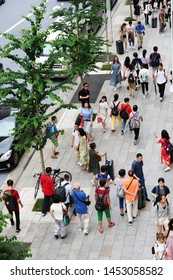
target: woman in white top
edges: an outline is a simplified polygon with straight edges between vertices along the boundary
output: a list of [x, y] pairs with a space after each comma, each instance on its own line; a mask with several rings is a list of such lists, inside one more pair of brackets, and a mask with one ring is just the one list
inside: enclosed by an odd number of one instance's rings
[[148, 87], [149, 70], [150, 69], [146, 69], [145, 67], [145, 64], [143, 64], [142, 63], [141, 68], [139, 72], [139, 77], [142, 89], [143, 97], [144, 99], [145, 97], [145, 90], [147, 95], [149, 94]]
[[145, 21], [145, 25], [147, 26], [151, 25], [148, 23], [150, 22], [150, 18], [152, 14], [153, 10], [152, 8], [152, 4], [149, 2], [146, 6], [144, 11]]
[[165, 249], [166, 249], [165, 238], [164, 234], [160, 232], [161, 233], [157, 233], [156, 236], [156, 241], [154, 245], [154, 249], [155, 253], [154, 256], [154, 260], [162, 260], [164, 259]]
[[125, 193], [122, 186], [123, 186], [125, 179], [126, 171], [124, 169], [120, 169], [118, 173], [119, 175], [119, 177], [116, 177], [114, 181], [114, 185], [117, 187], [116, 194], [116, 195], [119, 199], [120, 216], [121, 219], [125, 218], [124, 217], [124, 207]]
[[146, 57], [147, 51], [145, 48], [142, 52], [142, 56], [141, 54], [140, 58], [142, 62], [142, 64], [144, 64], [146, 69], [149, 69], [149, 58], [147, 55]]
[[98, 113], [98, 117], [97, 119], [98, 123], [101, 122], [102, 124], [102, 132], [105, 133], [106, 131], [106, 121], [108, 114], [108, 105], [107, 98], [106, 96], [102, 96], [102, 97], [99, 103]]

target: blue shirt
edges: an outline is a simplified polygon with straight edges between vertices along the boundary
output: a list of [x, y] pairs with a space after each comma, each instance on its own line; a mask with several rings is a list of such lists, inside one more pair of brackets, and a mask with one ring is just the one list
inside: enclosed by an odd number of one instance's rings
[[52, 134], [58, 133], [58, 131], [56, 125], [57, 124], [51, 124], [50, 127], [51, 138], [57, 139], [56, 138], [58, 137]]
[[93, 109], [91, 108], [85, 109], [87, 108], [82, 108], [81, 111], [81, 113], [83, 116], [84, 121], [87, 121], [85, 120], [90, 121], [91, 119], [92, 116], [93, 118]]
[[143, 176], [143, 161], [139, 162], [138, 163], [135, 159], [132, 164], [131, 168], [134, 172], [137, 177], [141, 179]]
[[87, 198], [86, 194], [83, 191], [79, 190], [75, 191], [77, 190], [73, 190], [71, 194], [71, 196], [72, 196], [74, 200], [75, 208], [77, 214], [86, 214], [88, 213], [88, 209], [85, 203], [85, 201]]
[[143, 34], [142, 33], [145, 29], [144, 25], [140, 24], [142, 25], [136, 25], [135, 30], [136, 28], [136, 32], [139, 34]]

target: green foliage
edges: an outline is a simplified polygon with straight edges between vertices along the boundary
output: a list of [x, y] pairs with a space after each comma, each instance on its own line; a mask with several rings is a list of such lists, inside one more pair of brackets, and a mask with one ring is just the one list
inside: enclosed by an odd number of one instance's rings
[[[43, 203], [44, 199], [42, 197], [41, 199], [37, 199], [32, 210], [33, 211], [37, 212], [41, 212], [42, 210]], [[50, 207], [53, 202], [54, 201], [50, 200], [47, 211], [49, 212], [50, 211]]]
[[128, 22], [131, 21], [135, 21], [135, 19], [129, 16], [130, 17], [127, 17], [123, 20]]
[[131, 0], [126, 0], [126, 5], [134, 4], [133, 3], [133, 1]]
[[[46, 122], [53, 115], [63, 108], [77, 108], [72, 104], [65, 104], [58, 94], [58, 90], [63, 92], [72, 87], [72, 76], [66, 83], [62, 82], [55, 85], [51, 85], [51, 79], [54, 75], [53, 65], [56, 63], [63, 63], [62, 59], [64, 52], [61, 47], [56, 49], [56, 56], [53, 50], [47, 60], [43, 63], [36, 63], [36, 59], [42, 52], [46, 44], [47, 37], [50, 33], [50, 29], [48, 28], [42, 32], [42, 21], [45, 15], [46, 9], [46, 0], [42, 0], [42, 1], [39, 7], [32, 7], [33, 18], [24, 17], [30, 26], [30, 29], [23, 29], [20, 31], [21, 37], [19, 38], [11, 34], [5, 33], [2, 35], [9, 41], [6, 45], [0, 48], [0, 57], [9, 59], [16, 65], [17, 69], [16, 71], [8, 68], [0, 75], [0, 85], [3, 85], [0, 90], [0, 98], [5, 100], [13, 107], [18, 109], [18, 113], [16, 115], [16, 119], [18, 124], [13, 133], [16, 139], [20, 138], [22, 133], [23, 139], [21, 143], [15, 145], [15, 149], [19, 150], [23, 149], [27, 151], [30, 147], [34, 147], [37, 150], [42, 150], [47, 140], [47, 138], [44, 132], [45, 130]], [[19, 49], [21, 54], [23, 55], [19, 55]], [[49, 110], [47, 110], [51, 108], [51, 114]]]
[[111, 70], [111, 66], [112, 68], [111, 64], [103, 64], [101, 68], [101, 70]]
[[82, 77], [89, 72], [98, 69], [96, 62], [99, 56], [105, 53], [102, 48], [105, 43], [105, 39], [101, 37], [95, 35], [96, 27], [102, 24], [102, 5], [101, 1], [97, 0], [93, 1], [75, 0], [70, 1], [74, 8], [72, 9], [67, 9], [57, 10], [53, 12], [52, 17], [55, 18], [55, 22], [53, 23], [52, 28], [55, 31], [61, 31], [61, 38], [57, 38], [55, 45], [60, 47], [64, 44], [67, 50], [66, 54], [70, 56], [68, 60], [71, 67], [69, 71], [70, 76], [78, 75]]

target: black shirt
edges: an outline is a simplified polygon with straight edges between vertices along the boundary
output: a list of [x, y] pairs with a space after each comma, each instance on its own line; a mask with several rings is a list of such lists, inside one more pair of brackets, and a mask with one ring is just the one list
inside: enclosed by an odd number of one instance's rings
[[82, 103], [82, 106], [84, 106], [84, 103], [87, 102], [89, 103], [89, 98], [80, 99], [80, 96], [85, 97], [88, 95], [90, 96], [90, 93], [88, 89], [85, 90], [84, 87], [83, 89], [79, 91], [78, 95], [79, 101], [83, 102]]

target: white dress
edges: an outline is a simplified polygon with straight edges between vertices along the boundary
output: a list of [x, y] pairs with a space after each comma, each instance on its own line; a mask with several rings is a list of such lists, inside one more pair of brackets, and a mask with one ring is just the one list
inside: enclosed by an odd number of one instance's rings
[[100, 102], [99, 105], [99, 111], [98, 116], [101, 117], [105, 122], [108, 114], [108, 104], [105, 100], [105, 102]]

